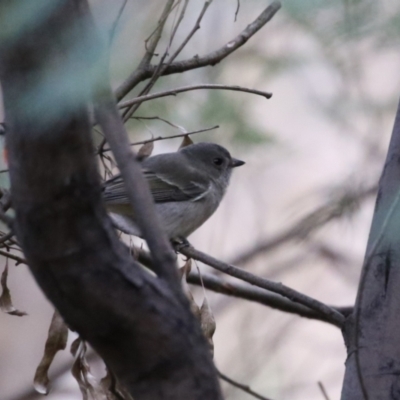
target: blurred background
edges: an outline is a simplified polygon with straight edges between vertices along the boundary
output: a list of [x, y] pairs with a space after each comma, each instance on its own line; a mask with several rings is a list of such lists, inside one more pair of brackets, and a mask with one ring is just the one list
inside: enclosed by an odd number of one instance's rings
[[[130, 120], [127, 124], [133, 141], [197, 130], [219, 125], [219, 129], [191, 136], [194, 141], [212, 141], [226, 146], [235, 157], [245, 160], [246, 165], [235, 171], [226, 197], [214, 216], [189, 239], [195, 247], [222, 260], [231, 262], [263, 277], [280, 282], [328, 304], [346, 306], [353, 305], [374, 205], [376, 186], [384, 161], [400, 91], [400, 51], [400, 5], [390, 1], [348, 0], [329, 2], [318, 0], [285, 0], [278, 14], [241, 48], [217, 65], [160, 78], [152, 92], [201, 83], [236, 85], [273, 92], [271, 100], [245, 93], [212, 90], [198, 90], [143, 103], [134, 116], [164, 118], [178, 127], [171, 126], [160, 120]], [[217, 328], [214, 338], [216, 364], [223, 373], [273, 400], [324, 400], [318, 382], [322, 383], [331, 400], [340, 398], [346, 353], [340, 329], [326, 323], [308, 320], [244, 300], [227, 297], [207, 291], [207, 297], [216, 320]], [[23, 318], [0, 313], [0, 400], [38, 399], [32, 390], [32, 379], [42, 354], [53, 310], [24, 265], [14, 266], [10, 260], [9, 285], [15, 306], [29, 314]], [[115, 88], [134, 70], [144, 53], [144, 41], [153, 32], [162, 9], [161, 1], [128, 0], [117, 26], [111, 52], [112, 83]], [[228, 43], [262, 12], [269, 3], [259, 0], [242, 1], [235, 21], [238, 2], [230, 0], [214, 0], [203, 19], [200, 28], [178, 58], [185, 59], [208, 53]], [[67, 369], [74, 359], [67, 350], [57, 355], [51, 370], [52, 388], [48, 400], [73, 400], [81, 398], [78, 386]], [[91, 5], [100, 30], [109, 32], [124, 0], [92, 0]], [[190, 1], [183, 21], [171, 47], [175, 50], [193, 27], [204, 2]], [[155, 142], [154, 154], [177, 150], [182, 139]], [[251, 399], [240, 390], [223, 383], [226, 400]], [[173, 13], [157, 49], [160, 55], [165, 51], [173, 25]], [[193, 287], [195, 300], [201, 305], [203, 291]], [[1, 173], [0, 185], [8, 186], [7, 173]], [[101, 374], [103, 369], [94, 363], [94, 374]], [[125, 98], [134, 98], [143, 84]], [[199, 262], [200, 270], [212, 272]]]

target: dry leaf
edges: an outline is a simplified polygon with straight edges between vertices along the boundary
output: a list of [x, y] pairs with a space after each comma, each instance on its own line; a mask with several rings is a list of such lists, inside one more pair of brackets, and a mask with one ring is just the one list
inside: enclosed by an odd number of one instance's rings
[[44, 352], [42, 359], [37, 368], [34, 379], [34, 387], [36, 391], [42, 394], [48, 394], [49, 390], [49, 384], [48, 371], [53, 360], [56, 354], [59, 350], [64, 350], [66, 346], [68, 337], [68, 329], [59, 313], [56, 310], [53, 315], [49, 329]]
[[142, 161], [150, 156], [151, 156], [152, 153], [154, 148], [154, 142], [147, 142], [141, 147], [137, 153], [137, 159], [138, 161]]
[[1, 281], [2, 293], [0, 297], [0, 309], [4, 312], [10, 314], [10, 315], [21, 316], [27, 315], [27, 313], [22, 311], [20, 311], [13, 306], [10, 291], [7, 285], [8, 271], [8, 263], [7, 261], [3, 272], [1, 276]]
[[128, 391], [119, 385], [116, 379], [107, 367], [106, 370], [106, 375], [101, 379], [100, 384], [104, 394], [106, 400], [122, 400], [120, 399], [129, 400], [133, 400]]
[[183, 139], [179, 148], [180, 149], [187, 146], [192, 145], [194, 143], [191, 139], [189, 135], [185, 135], [183, 138]]
[[214, 347], [212, 338], [215, 332], [216, 328], [216, 322], [208, 302], [207, 297], [204, 297], [203, 303], [200, 309], [200, 314], [201, 328], [204, 334], [210, 345], [211, 352], [213, 353]]
[[126, 400], [132, 399], [130, 397], [125, 395], [125, 392], [122, 397], [120, 393], [121, 392], [120, 388], [116, 389], [116, 384], [111, 373], [107, 372], [106, 376], [99, 381], [91, 374], [90, 367], [86, 359], [87, 345], [79, 336], [71, 345], [71, 353], [76, 357], [71, 371], [79, 386], [83, 400], [118, 400], [122, 398]]
[[186, 295], [189, 301], [190, 307], [190, 308], [192, 312], [198, 320], [201, 320], [201, 313], [200, 309], [196, 303], [191, 292], [188, 290], [186, 293]]
[[90, 372], [90, 367], [85, 358], [86, 352], [86, 343], [79, 338], [73, 342], [73, 347], [71, 344], [71, 351], [76, 357], [76, 358], [71, 371], [79, 386], [82, 396], [82, 400], [97, 399], [95, 385], [96, 387], [96, 381], [94, 377]]
[[192, 263], [192, 259], [190, 258], [188, 258], [185, 263], [183, 267], [179, 268], [178, 273], [181, 280], [185, 282], [187, 277], [191, 271]]

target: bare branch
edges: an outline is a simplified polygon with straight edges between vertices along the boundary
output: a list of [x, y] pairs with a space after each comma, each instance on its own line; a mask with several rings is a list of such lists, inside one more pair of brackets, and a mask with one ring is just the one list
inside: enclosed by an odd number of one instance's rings
[[126, 6], [128, 0], [123, 0], [123, 2], [120, 8], [116, 18], [114, 21], [110, 31], [110, 43], [111, 45], [113, 41], [115, 36], [116, 29], [124, 10]]
[[173, 89], [166, 91], [140, 96], [130, 100], [128, 100], [119, 104], [118, 107], [120, 109], [126, 108], [136, 104], [151, 100], [168, 96], [174, 96], [180, 93], [194, 90], [205, 89], [210, 89], [227, 90], [244, 92], [259, 95], [268, 99], [272, 98], [272, 93], [233, 85], [207, 84], [200, 84], [198, 85], [192, 85]]
[[318, 381], [318, 386], [325, 400], [330, 400], [328, 395], [322, 382]]
[[218, 376], [223, 380], [235, 387], [241, 389], [241, 390], [255, 398], [262, 400], [272, 400], [255, 392], [247, 385], [241, 384], [228, 377], [219, 371], [218, 372]]
[[213, 0], [205, 0], [204, 4], [199, 16], [196, 21], [195, 25], [190, 32], [175, 52], [170, 58], [166, 67], [172, 63], [181, 52], [186, 45], [190, 40], [192, 38], [196, 31], [200, 29], [200, 23], [204, 16], [208, 8], [212, 1]]
[[19, 257], [12, 253], [1, 250], [0, 251], [0, 255], [4, 256], [5, 257], [9, 258], [17, 262], [17, 266], [19, 264], [26, 264], [27, 266], [27, 260], [21, 257]]
[[354, 209], [362, 201], [376, 194], [378, 186], [374, 185], [354, 192], [350, 192], [346, 193], [340, 198], [321, 206], [317, 209], [307, 215], [283, 232], [270, 239], [268, 239], [255, 245], [241, 254], [235, 257], [232, 261], [233, 264], [246, 264], [255, 257], [276, 249], [289, 241], [300, 239], [306, 237], [316, 229], [331, 221], [346, 215]]
[[[174, 62], [162, 71], [162, 75], [169, 75], [207, 66], [214, 66], [244, 44], [268, 22], [272, 19], [281, 6], [281, 2], [275, 1], [261, 13], [261, 14], [236, 37], [221, 48], [202, 57], [196, 56], [190, 59], [182, 61]], [[144, 68], [135, 70], [121, 85], [116, 91], [115, 94], [118, 101], [124, 97], [140, 82], [152, 77], [158, 66], [150, 65]]]
[[[168, 136], [161, 136], [154, 138], [142, 141], [134, 142], [135, 143], [130, 143], [130, 146], [138, 145], [142, 145], [147, 143], [165, 140], [176, 138], [193, 135], [194, 134], [207, 132], [216, 129], [220, 128], [217, 124], [216, 126], [195, 131]], [[107, 148], [103, 149], [103, 153], [106, 152], [111, 151], [111, 149]], [[152, 119], [152, 117], [149, 118]]]
[[185, 246], [179, 245], [175, 248], [182, 254], [202, 262], [220, 271], [254, 285], [279, 294], [293, 301], [309, 308], [323, 315], [333, 323], [338, 326], [342, 326], [345, 320], [345, 317], [337, 311], [315, 299], [309, 297], [286, 286], [280, 283], [273, 282], [262, 278], [229, 264], [220, 261], [190, 246]]
[[[215, 275], [202, 273], [204, 287], [215, 292], [234, 297], [250, 300], [277, 310], [298, 315], [306, 318], [323, 321], [334, 325], [340, 327], [330, 319], [324, 315], [300, 304], [292, 301], [280, 295], [275, 294], [263, 289], [249, 285], [225, 280]], [[191, 272], [187, 278], [187, 282], [199, 286], [201, 286], [200, 276], [195, 272]], [[353, 308], [351, 307], [344, 309], [331, 306], [332, 309], [334, 309], [343, 314], [342, 310], [349, 312]]]

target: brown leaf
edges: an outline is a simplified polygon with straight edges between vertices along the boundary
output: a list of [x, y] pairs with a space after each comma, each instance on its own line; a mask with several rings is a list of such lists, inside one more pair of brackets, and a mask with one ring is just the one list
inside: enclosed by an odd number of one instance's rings
[[77, 338], [71, 345], [71, 353], [76, 357], [71, 371], [79, 386], [83, 400], [118, 400], [122, 399], [129, 400], [132, 399], [124, 393], [118, 386], [112, 374], [107, 370], [106, 376], [99, 381], [91, 374], [90, 366], [86, 359], [87, 345], [81, 338]]
[[53, 315], [49, 329], [44, 352], [42, 359], [37, 367], [34, 379], [34, 387], [36, 391], [42, 394], [48, 394], [49, 390], [49, 384], [48, 371], [58, 350], [64, 350], [66, 346], [68, 337], [68, 329], [59, 313], [56, 310]]
[[179, 148], [180, 149], [187, 146], [192, 145], [194, 143], [191, 139], [189, 135], [185, 135], [183, 138], [183, 139]]
[[209, 343], [212, 354], [214, 347], [212, 338], [215, 332], [216, 328], [216, 322], [208, 302], [207, 297], [204, 297], [203, 303], [200, 309], [200, 314], [201, 328], [205, 336]]
[[0, 297], [0, 309], [4, 312], [10, 314], [10, 315], [21, 316], [27, 315], [27, 313], [22, 311], [20, 311], [13, 306], [10, 291], [7, 285], [8, 271], [8, 263], [7, 261], [3, 272], [1, 276], [1, 280], [2, 293]]
[[150, 156], [151, 156], [152, 153], [154, 148], [154, 142], [147, 142], [141, 147], [137, 153], [137, 159], [138, 161], [142, 161]]
[[195, 317], [201, 321], [201, 313], [200, 309], [196, 303], [191, 292], [188, 290], [187, 289], [186, 294], [190, 304], [190, 308]]
[[187, 276], [188, 276], [191, 271], [192, 263], [192, 259], [190, 258], [188, 258], [185, 263], [183, 267], [179, 268], [178, 272], [180, 279], [186, 281]]
[[97, 399], [96, 392], [96, 381], [94, 377], [90, 371], [90, 367], [85, 357], [87, 348], [85, 342], [78, 338], [73, 343], [71, 346], [71, 351], [76, 357], [76, 358], [71, 371], [79, 386], [82, 396], [82, 400]]
[[117, 381], [115, 377], [107, 367], [106, 369], [106, 375], [100, 380], [100, 385], [104, 394], [105, 398], [104, 400], [119, 400], [123, 399], [126, 400], [133, 400], [127, 390], [120, 386]]

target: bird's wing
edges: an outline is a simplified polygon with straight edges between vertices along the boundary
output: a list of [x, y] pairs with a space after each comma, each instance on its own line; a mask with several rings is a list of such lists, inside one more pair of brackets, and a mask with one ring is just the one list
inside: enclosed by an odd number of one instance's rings
[[[149, 185], [155, 203], [187, 201], [196, 201], [205, 196], [210, 188], [210, 185], [200, 181], [191, 181], [188, 183], [182, 184], [180, 179], [178, 180], [174, 180], [166, 173], [155, 172], [144, 168], [143, 173]], [[116, 176], [105, 183], [104, 193], [103, 197], [106, 203], [111, 204], [129, 204], [123, 180], [122, 180], [121, 176]]]

